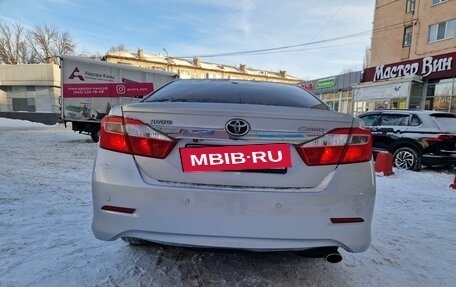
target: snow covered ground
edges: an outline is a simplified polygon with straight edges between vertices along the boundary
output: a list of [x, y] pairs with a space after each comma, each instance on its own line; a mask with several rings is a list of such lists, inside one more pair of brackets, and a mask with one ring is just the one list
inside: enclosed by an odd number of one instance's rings
[[321, 259], [302, 258], [292, 253], [262, 253], [207, 251], [155, 245], [132, 247], [121, 241], [103, 242], [94, 238], [90, 229], [92, 209], [91, 204], [91, 171], [97, 145], [87, 136], [78, 134], [62, 125], [46, 126], [38, 123], [0, 118], [0, 286], [242, 286], [456, 286], [456, 190], [450, 189], [449, 184], [453, 182], [454, 174], [443, 171], [425, 170], [419, 173], [394, 169], [395, 175], [389, 177], [377, 175], [377, 200], [373, 224], [373, 239], [371, 247], [364, 253], [354, 254], [341, 251], [344, 259], [340, 264], [330, 264]]

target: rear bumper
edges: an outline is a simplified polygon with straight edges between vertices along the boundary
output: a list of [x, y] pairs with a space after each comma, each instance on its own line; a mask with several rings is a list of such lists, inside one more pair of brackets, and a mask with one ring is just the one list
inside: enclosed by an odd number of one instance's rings
[[[144, 183], [131, 156], [100, 150], [94, 168], [92, 185], [93, 201], [93, 218], [92, 227], [94, 235], [100, 240], [114, 240], [120, 237], [136, 237], [156, 242], [181, 245], [259, 250], [302, 250], [315, 247], [337, 246], [351, 252], [361, 252], [368, 248], [371, 241], [371, 224], [375, 198], [375, 180], [372, 162], [353, 165], [345, 165], [337, 168], [323, 188], [319, 191], [311, 190], [307, 192], [280, 192], [237, 189], [203, 189], [165, 185], [161, 184], [153, 185]], [[332, 224], [329, 219], [333, 217], [360, 217], [365, 220], [361, 223]], [[106, 205], [134, 208], [135, 212], [131, 214], [101, 210]]]

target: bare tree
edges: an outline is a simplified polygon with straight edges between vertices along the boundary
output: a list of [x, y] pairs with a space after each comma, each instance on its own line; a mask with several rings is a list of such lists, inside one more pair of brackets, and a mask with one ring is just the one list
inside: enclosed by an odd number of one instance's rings
[[68, 32], [64, 32], [60, 33], [57, 28], [49, 26], [45, 24], [43, 26], [37, 25], [31, 30], [28, 33], [28, 43], [30, 47], [32, 52], [36, 55], [37, 60], [40, 62], [52, 62], [51, 57], [68, 54], [74, 54], [75, 49], [75, 45], [70, 36]]
[[51, 57], [59, 55], [74, 54], [75, 49], [75, 45], [68, 32], [60, 32], [54, 27], [46, 25], [40, 26], [38, 25], [31, 29], [25, 29], [19, 22], [9, 26], [5, 24], [0, 24], [0, 63], [11, 64], [37, 63], [52, 62]]
[[28, 53], [28, 49], [27, 44], [25, 38], [26, 32], [23, 26], [18, 23], [11, 26], [0, 24], [0, 62], [7, 64], [18, 64], [27, 63], [32, 61], [33, 55]]
[[115, 47], [113, 46], [107, 51], [110, 52], [124, 51], [128, 51], [128, 49], [124, 46], [126, 45], [120, 44], [119, 45]]

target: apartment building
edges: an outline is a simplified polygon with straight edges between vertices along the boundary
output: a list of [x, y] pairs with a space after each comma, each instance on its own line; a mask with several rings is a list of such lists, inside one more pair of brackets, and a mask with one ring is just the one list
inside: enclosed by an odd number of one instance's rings
[[373, 31], [372, 35], [370, 55], [366, 62], [361, 84], [354, 88], [354, 113], [368, 110], [388, 108], [397, 109], [415, 109], [438, 110], [456, 112], [456, 0], [377, 0], [375, 6]]
[[138, 49], [137, 53], [123, 51], [109, 52], [102, 59], [108, 62], [119, 63], [140, 67], [173, 72], [179, 75], [180, 79], [187, 79], [191, 78], [195, 79], [237, 79], [278, 82], [293, 84], [300, 83], [300, 79], [290, 75], [284, 70], [276, 72], [249, 68], [246, 64], [241, 64], [237, 67], [215, 63], [203, 62], [200, 58], [187, 59], [170, 57], [166, 55], [145, 53], [142, 49]]

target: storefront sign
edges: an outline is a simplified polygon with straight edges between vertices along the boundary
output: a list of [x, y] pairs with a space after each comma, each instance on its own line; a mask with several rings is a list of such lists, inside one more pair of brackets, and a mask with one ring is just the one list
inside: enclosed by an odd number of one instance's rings
[[322, 79], [317, 81], [316, 86], [317, 89], [327, 88], [335, 86], [336, 82], [336, 78], [335, 77], [331, 77], [331, 78]]
[[364, 70], [363, 82], [385, 80], [403, 77], [407, 77], [420, 76], [426, 78], [451, 77], [456, 75], [456, 64], [453, 62], [456, 57], [456, 53], [450, 53], [441, 55], [425, 57], [420, 59], [402, 62], [386, 65], [381, 65]]
[[304, 89], [311, 91], [314, 90], [314, 86], [312, 82], [308, 82], [301, 85]]
[[386, 85], [381, 85], [375, 84], [372, 86], [362, 86], [364, 87], [359, 86], [354, 88], [354, 101], [365, 101], [385, 99], [404, 98], [408, 97], [410, 87], [410, 83], [408, 80], [407, 82], [397, 83]]

